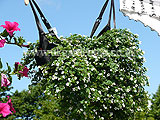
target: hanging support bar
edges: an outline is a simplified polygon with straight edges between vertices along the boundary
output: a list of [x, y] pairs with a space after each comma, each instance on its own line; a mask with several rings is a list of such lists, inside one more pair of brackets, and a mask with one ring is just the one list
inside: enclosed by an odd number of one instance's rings
[[[113, 14], [114, 28], [116, 28], [115, 15], [115, 11], [114, 0], [111, 0], [111, 5], [110, 10], [108, 23], [107, 24], [98, 35], [97, 37], [98, 37], [108, 30], [112, 29], [111, 28], [110, 25], [112, 12], [113, 9]], [[92, 30], [90, 37], [92, 38], [98, 27], [100, 23], [105, 10], [108, 4], [109, 0], [106, 0], [106, 1], [100, 13], [98, 18], [97, 18]]]

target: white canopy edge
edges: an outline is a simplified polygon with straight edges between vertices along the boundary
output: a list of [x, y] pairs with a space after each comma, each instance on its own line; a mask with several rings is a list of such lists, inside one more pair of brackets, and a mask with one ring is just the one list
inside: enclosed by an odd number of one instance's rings
[[[143, 9], [143, 13], [142, 11], [142, 5], [139, 0], [120, 0], [120, 11], [125, 15], [123, 16], [127, 16], [130, 18], [128, 19], [133, 19], [133, 20], [142, 22], [146, 28], [146, 26], [147, 26], [151, 28], [152, 31], [156, 31], [160, 37], [160, 0], [152, 0], [154, 1], [158, 3], [159, 4], [156, 4], [154, 3], [154, 11], [152, 11], [153, 9], [151, 9], [152, 7], [149, 0], [144, 0], [143, 3], [144, 6], [143, 7], [144, 8], [146, 9]], [[132, 7], [135, 7], [134, 11], [132, 8]], [[133, 1], [135, 2], [133, 6]]]

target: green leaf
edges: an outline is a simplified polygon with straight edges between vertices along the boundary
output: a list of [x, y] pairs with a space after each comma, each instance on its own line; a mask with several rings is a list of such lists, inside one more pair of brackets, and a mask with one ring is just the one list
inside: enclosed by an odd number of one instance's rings
[[0, 59], [0, 69], [2, 69], [3, 65], [2, 66], [1, 57]]
[[23, 38], [24, 37], [18, 37], [18, 41], [21, 46], [25, 41]]
[[1, 36], [6, 37], [10, 34], [5, 30], [4, 30], [2, 34], [1, 32]]
[[11, 71], [11, 68], [8, 64], [7, 62], [6, 65], [7, 63], [8, 73], [12, 72]]

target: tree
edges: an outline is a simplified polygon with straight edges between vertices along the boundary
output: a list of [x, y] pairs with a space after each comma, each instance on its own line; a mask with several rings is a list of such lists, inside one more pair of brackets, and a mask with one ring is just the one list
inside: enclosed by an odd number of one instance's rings
[[153, 94], [152, 102], [151, 100], [152, 103], [151, 108], [151, 113], [155, 120], [159, 120], [160, 118], [160, 84], [157, 91], [155, 94]]
[[42, 86], [37, 85], [33, 87], [32, 88], [31, 86], [29, 90], [24, 90], [20, 92], [16, 91], [13, 93], [12, 98], [12, 102], [14, 105], [15, 110], [16, 108], [16, 113], [12, 115], [5, 118], [3, 119], [24, 119], [29, 120], [33, 119], [42, 120], [52, 120], [50, 119], [57, 120], [63, 120], [63, 114], [59, 111], [60, 109], [58, 103], [59, 100], [52, 95], [45, 95], [43, 92]]

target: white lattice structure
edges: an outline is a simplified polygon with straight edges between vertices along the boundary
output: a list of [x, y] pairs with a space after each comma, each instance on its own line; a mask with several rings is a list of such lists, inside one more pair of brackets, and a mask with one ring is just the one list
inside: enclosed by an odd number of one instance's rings
[[153, 30], [157, 31], [160, 36], [160, 0], [120, 0], [120, 10], [124, 15], [129, 17], [130, 19], [134, 19], [134, 20], [142, 22], [145, 26], [148, 26]]

